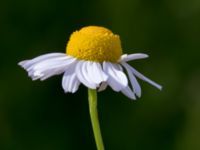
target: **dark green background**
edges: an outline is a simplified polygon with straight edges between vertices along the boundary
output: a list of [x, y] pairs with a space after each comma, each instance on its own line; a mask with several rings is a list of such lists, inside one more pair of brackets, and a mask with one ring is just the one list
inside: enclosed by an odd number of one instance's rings
[[151, 58], [144, 60], [132, 61], [130, 64], [153, 80], [161, 84], [164, 88], [161, 92], [150, 85], [140, 80], [143, 92], [142, 97], [136, 101], [132, 101], [120, 93], [116, 93], [108, 88], [106, 91], [99, 93], [99, 114], [106, 150], [200, 150], [200, 0], [194, 0], [89, 0], [85, 1], [81, 0], [62, 1], [50, 0], [2, 0], [0, 4], [0, 105], [0, 150], [78, 150], [82, 149], [91, 150], [96, 150], [88, 112], [87, 89], [82, 86], [76, 94], [64, 94], [61, 84], [61, 80], [62, 76], [53, 77], [48, 80], [43, 82], [37, 81], [33, 82], [28, 77], [26, 72], [17, 65], [18, 62], [25, 59], [32, 58], [45, 53], [56, 52], [65, 52], [66, 43], [71, 33], [75, 30], [88, 25], [96, 25], [105, 26], [121, 36], [124, 53], [134, 53], [141, 52], [149, 54]]

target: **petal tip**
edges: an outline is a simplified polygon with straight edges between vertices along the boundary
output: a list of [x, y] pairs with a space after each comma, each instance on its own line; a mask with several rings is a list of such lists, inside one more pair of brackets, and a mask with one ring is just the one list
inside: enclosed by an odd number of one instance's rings
[[144, 56], [144, 58], [148, 58], [150, 56], [147, 54], [143, 54]]
[[23, 68], [24, 68], [25, 61], [22, 61], [17, 64], [18, 65]]
[[129, 98], [133, 101], [137, 100], [137, 98], [135, 97], [131, 97]]
[[136, 94], [139, 99], [141, 96], [141, 94]]
[[158, 88], [160, 91], [163, 90], [163, 87], [159, 85]]

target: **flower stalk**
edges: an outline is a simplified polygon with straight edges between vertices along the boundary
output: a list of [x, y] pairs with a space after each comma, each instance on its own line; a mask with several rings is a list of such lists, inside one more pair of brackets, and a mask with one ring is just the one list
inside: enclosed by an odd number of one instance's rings
[[104, 150], [104, 146], [103, 141], [101, 134], [99, 122], [98, 118], [97, 103], [97, 94], [96, 90], [90, 89], [88, 89], [88, 93], [89, 107], [91, 121], [93, 129], [93, 131], [94, 135], [97, 148], [97, 150]]

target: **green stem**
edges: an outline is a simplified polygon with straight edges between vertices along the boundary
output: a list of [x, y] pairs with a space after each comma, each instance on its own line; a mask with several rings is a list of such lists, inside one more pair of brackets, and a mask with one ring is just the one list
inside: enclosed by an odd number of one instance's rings
[[96, 142], [97, 150], [104, 150], [104, 147], [102, 138], [100, 128], [98, 117], [97, 104], [97, 94], [96, 90], [88, 89], [88, 93], [89, 99], [88, 97], [89, 102], [89, 106], [91, 121], [93, 129], [95, 140]]

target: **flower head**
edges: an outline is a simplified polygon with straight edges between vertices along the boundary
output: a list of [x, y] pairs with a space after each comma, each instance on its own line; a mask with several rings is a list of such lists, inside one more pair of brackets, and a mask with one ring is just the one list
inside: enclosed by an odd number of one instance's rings
[[75, 31], [71, 36], [66, 48], [66, 52], [67, 54], [79, 59], [84, 60], [96, 62], [101, 62], [101, 63], [105, 61], [116, 63], [119, 59], [122, 54], [122, 51], [120, 39], [118, 35], [114, 34], [109, 30], [103, 27], [91, 26], [87, 27], [85, 27], [78, 31]]
[[[87, 87], [91, 89], [97, 89], [100, 91], [104, 90], [109, 85], [113, 90], [118, 92], [120, 91], [128, 97], [132, 99], [136, 99], [136, 96], [141, 97], [141, 88], [136, 78], [137, 77], [143, 80], [160, 89], [162, 88], [161, 86], [146, 77], [130, 66], [127, 62], [131, 60], [141, 59], [149, 57], [148, 55], [140, 53], [127, 55], [128, 54], [122, 54], [121, 42], [119, 36], [113, 33], [108, 29], [103, 27], [95, 26], [89, 26], [83, 28], [78, 31], [73, 32], [67, 44], [66, 53], [53, 53], [42, 55], [33, 59], [20, 62], [19, 65], [28, 71], [29, 76], [34, 80], [41, 79], [39, 80], [44, 80], [52, 76], [64, 73], [62, 81], [62, 86], [65, 92], [69, 92], [73, 93], [77, 91], [81, 83]], [[123, 71], [126, 70], [126, 73]]]

